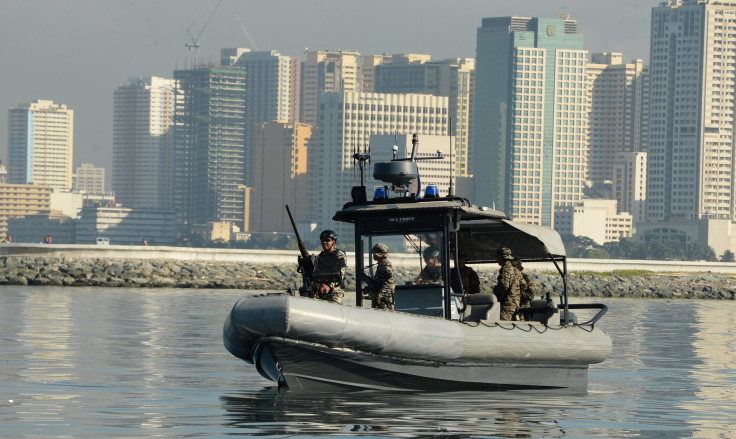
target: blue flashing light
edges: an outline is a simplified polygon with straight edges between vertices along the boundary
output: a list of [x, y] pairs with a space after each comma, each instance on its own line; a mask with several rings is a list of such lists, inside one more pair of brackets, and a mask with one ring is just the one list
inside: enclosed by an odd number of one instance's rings
[[439, 196], [439, 191], [437, 186], [433, 185], [428, 185], [425, 190], [425, 198], [438, 198]]
[[388, 198], [387, 195], [385, 188], [381, 187], [377, 188], [376, 188], [375, 192], [374, 199], [384, 199]]

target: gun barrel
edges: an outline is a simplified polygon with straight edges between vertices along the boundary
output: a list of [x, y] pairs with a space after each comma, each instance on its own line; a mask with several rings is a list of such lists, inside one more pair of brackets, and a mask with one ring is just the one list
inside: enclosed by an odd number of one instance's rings
[[303, 268], [306, 275], [310, 278], [314, 268], [312, 265], [312, 261], [311, 257], [304, 244], [300, 236], [291, 212], [288, 203], [285, 206], [287, 212], [294, 231], [296, 237], [299, 250], [303, 260]]

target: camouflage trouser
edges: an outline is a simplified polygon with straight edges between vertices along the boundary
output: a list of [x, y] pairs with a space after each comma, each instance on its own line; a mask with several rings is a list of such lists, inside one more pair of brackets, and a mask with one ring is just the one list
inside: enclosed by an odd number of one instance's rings
[[342, 305], [344, 294], [342, 288], [338, 287], [333, 287], [329, 292], [323, 293], [319, 292], [319, 290], [314, 291], [314, 293], [318, 299], [337, 303]]
[[394, 308], [393, 293], [389, 292], [379, 292], [373, 296], [372, 301], [372, 308], [380, 309], [393, 310]]
[[509, 294], [502, 303], [500, 319], [505, 320], [512, 320], [514, 314], [520, 307], [520, 297], [517, 295], [513, 295]]

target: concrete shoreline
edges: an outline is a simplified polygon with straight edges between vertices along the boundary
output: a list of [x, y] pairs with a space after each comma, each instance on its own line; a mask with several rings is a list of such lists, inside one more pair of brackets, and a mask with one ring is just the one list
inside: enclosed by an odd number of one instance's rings
[[[227, 262], [249, 264], [295, 264], [299, 252], [295, 250], [229, 249], [213, 248], [199, 248], [164, 246], [145, 246], [61, 244], [0, 243], [0, 257], [38, 257], [89, 260], [97, 259], [110, 260], [166, 260], [204, 262]], [[693, 261], [616, 260], [612, 259], [582, 259], [570, 258], [567, 262], [568, 273], [581, 272], [595, 272], [608, 273], [619, 270], [641, 270], [659, 273], [719, 273], [736, 275], [736, 263]], [[417, 255], [399, 254], [392, 254], [390, 258], [394, 266], [418, 267]], [[524, 264], [528, 271], [555, 269], [549, 262]], [[349, 267], [353, 264], [354, 258], [352, 251], [347, 253]], [[315, 254], [320, 250], [314, 249]]]
[[[35, 248], [25, 254], [8, 255], [0, 250], [0, 285], [43, 285], [101, 287], [193, 288], [226, 288], [233, 289], [283, 291], [300, 286], [301, 276], [296, 269], [296, 251], [232, 250], [224, 252], [220, 249], [177, 249], [181, 254], [212, 250], [206, 258], [161, 258], [161, 253], [150, 252], [151, 258], [119, 258], [97, 250], [86, 255], [70, 252], [68, 246], [63, 250], [50, 245], [37, 245], [43, 248]], [[616, 270], [646, 270], [648, 266], [631, 261], [618, 265], [610, 261], [596, 265], [587, 264], [585, 271], [574, 269], [580, 266], [574, 261], [569, 261], [568, 292], [573, 297], [682, 298], [736, 300], [736, 275], [718, 266], [708, 265], [709, 271], [704, 269], [700, 272], [683, 270], [682, 263], [666, 264], [658, 270], [644, 276], [619, 275]], [[528, 264], [527, 270], [537, 282], [538, 294], [550, 293], [557, 297], [563, 288], [550, 263], [541, 270]], [[401, 284], [416, 277], [419, 266], [397, 257], [395, 263], [397, 284]], [[475, 266], [481, 281], [481, 291], [489, 291], [496, 282], [498, 266]], [[347, 297], [355, 290], [353, 266], [349, 266], [345, 288]], [[218, 253], [226, 260], [215, 260], [214, 253]], [[697, 262], [687, 267], [693, 269], [699, 267]], [[148, 248], [142, 247], [135, 251], [148, 252]], [[235, 255], [241, 260], [229, 260]], [[0, 246], [5, 251], [8, 246]]]

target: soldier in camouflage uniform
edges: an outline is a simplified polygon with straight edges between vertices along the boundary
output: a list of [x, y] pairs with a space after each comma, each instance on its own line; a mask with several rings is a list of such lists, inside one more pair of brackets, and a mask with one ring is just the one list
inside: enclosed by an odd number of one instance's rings
[[520, 308], [526, 308], [531, 306], [531, 302], [534, 298], [536, 293], [536, 286], [534, 281], [532, 277], [523, 272], [523, 265], [519, 259], [513, 259], [512, 264], [518, 271], [522, 277], [520, 285]]
[[320, 239], [323, 250], [314, 260], [314, 271], [312, 277], [312, 292], [314, 298], [335, 302], [341, 304], [344, 296], [343, 286], [346, 268], [346, 256], [345, 252], [336, 248], [337, 234], [331, 230], [325, 230], [320, 234]]
[[441, 267], [440, 262], [440, 253], [438, 247], [430, 246], [423, 253], [423, 257], [426, 264], [415, 281], [416, 284], [441, 285], [443, 284]]
[[395, 288], [394, 271], [391, 262], [387, 259], [389, 251], [385, 244], [378, 243], [373, 246], [372, 250], [373, 258], [377, 263], [376, 270], [373, 279], [374, 281], [373, 288], [366, 287], [362, 292], [371, 294], [372, 302], [372, 308], [390, 310], [394, 310], [394, 292]]
[[453, 289], [457, 284], [458, 279], [462, 286], [465, 295], [480, 293], [480, 281], [478, 276], [474, 269], [466, 265], [467, 257], [466, 253], [462, 251], [458, 251], [458, 269], [452, 270], [453, 284]]
[[500, 318], [503, 320], [512, 320], [515, 312], [520, 306], [520, 286], [522, 277], [518, 270], [514, 268], [511, 261], [514, 259], [509, 248], [500, 248], [497, 253], [497, 260], [500, 267], [497, 284], [494, 288], [494, 292], [501, 304], [501, 314]]

